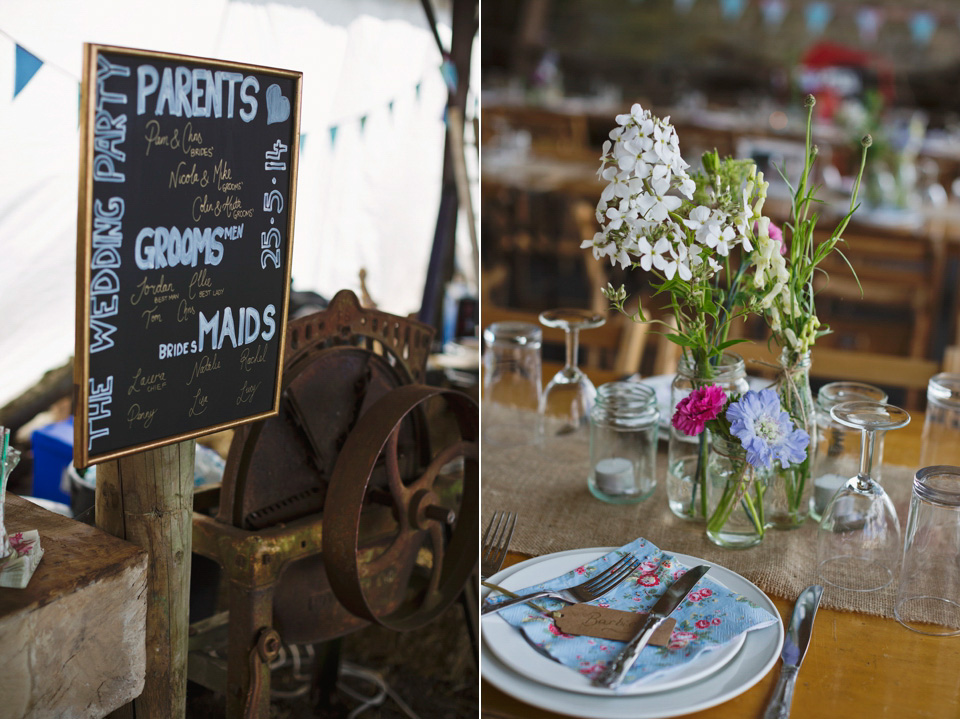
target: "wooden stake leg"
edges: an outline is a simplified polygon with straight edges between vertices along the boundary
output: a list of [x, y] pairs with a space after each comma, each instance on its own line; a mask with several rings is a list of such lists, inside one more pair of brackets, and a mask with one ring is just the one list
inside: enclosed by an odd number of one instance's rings
[[195, 445], [193, 439], [100, 464], [97, 471], [96, 512], [97, 526], [111, 534], [127, 540], [148, 551], [146, 642], [147, 646], [146, 684], [143, 693], [134, 702], [134, 715], [139, 719], [181, 719], [185, 717], [186, 701], [190, 574], [192, 546], [192, 505]]

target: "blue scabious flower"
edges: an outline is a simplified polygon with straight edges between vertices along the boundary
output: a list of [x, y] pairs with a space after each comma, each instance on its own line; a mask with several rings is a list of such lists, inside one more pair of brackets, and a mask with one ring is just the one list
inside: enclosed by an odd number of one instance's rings
[[770, 468], [773, 459], [779, 460], [784, 468], [791, 463], [798, 464], [806, 458], [806, 451], [810, 438], [804, 430], [795, 428], [787, 412], [781, 409], [779, 396], [773, 389], [765, 389], [758, 392], [750, 390], [738, 402], [731, 404], [726, 413], [726, 417], [731, 423], [731, 431], [740, 441], [747, 453], [747, 462], [757, 468]]

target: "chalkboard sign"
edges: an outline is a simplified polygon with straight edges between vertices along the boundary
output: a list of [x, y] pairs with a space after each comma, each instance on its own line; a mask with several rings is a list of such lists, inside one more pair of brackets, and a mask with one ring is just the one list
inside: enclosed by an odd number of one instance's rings
[[266, 417], [277, 413], [291, 264], [302, 73], [206, 59], [87, 44], [85, 50], [78, 228], [75, 461], [79, 467]]

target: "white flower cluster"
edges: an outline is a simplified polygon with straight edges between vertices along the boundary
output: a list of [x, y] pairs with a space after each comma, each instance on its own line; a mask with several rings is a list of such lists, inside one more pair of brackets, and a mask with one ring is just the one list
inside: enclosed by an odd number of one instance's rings
[[669, 193], [674, 190], [692, 202], [697, 185], [686, 172], [689, 166], [680, 155], [678, 137], [668, 118], [659, 119], [635, 103], [630, 113], [616, 116], [617, 126], [604, 144], [599, 177], [608, 181], [597, 208], [597, 220], [603, 227], [593, 238], [582, 243], [581, 248], [591, 248], [596, 258], [610, 257], [611, 264], [620, 263], [623, 268], [635, 263], [646, 271], [656, 268], [668, 281], [678, 276], [685, 281], [707, 279], [723, 268], [715, 256], [726, 257], [739, 243], [748, 252], [752, 250], [750, 239], [752, 223], [760, 214], [767, 186], [754, 167], [742, 194], [732, 188], [715, 188], [715, 207], [688, 204], [685, 211], [680, 197]]
[[[804, 354], [813, 345], [820, 323], [816, 316], [809, 316], [797, 300], [790, 287], [791, 277], [785, 259], [781, 253], [781, 242], [769, 236], [770, 219], [762, 216], [758, 221], [758, 229], [756, 238], [757, 250], [753, 256], [754, 269], [753, 286], [757, 289], [766, 291], [759, 303], [759, 308], [767, 312], [771, 330], [785, 337], [791, 349]], [[806, 319], [799, 335], [789, 327], [783, 328], [783, 316], [795, 319]]]

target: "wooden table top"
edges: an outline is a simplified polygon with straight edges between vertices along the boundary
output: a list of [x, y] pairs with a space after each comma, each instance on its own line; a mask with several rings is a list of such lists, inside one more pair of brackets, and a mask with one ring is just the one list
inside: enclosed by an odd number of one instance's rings
[[[919, 717], [935, 719], [960, 716], [960, 637], [930, 637], [908, 631], [895, 620], [822, 608], [818, 613], [810, 646], [797, 681], [791, 715], [793, 719], [842, 717], [846, 719], [889, 717], [904, 719]], [[762, 716], [779, 674], [780, 661], [755, 687], [732, 700], [711, 709], [684, 716], [698, 719], [742, 719]], [[487, 719], [559, 719], [560, 715], [537, 709], [510, 697], [484, 681], [481, 692], [481, 716]], [[913, 420], [908, 427], [887, 433], [884, 448], [884, 462], [910, 467], [918, 465], [923, 421], [923, 413], [912, 413]], [[784, 622], [789, 622], [794, 601], [772, 598]], [[522, 561], [527, 556], [511, 553], [505, 565]]]

